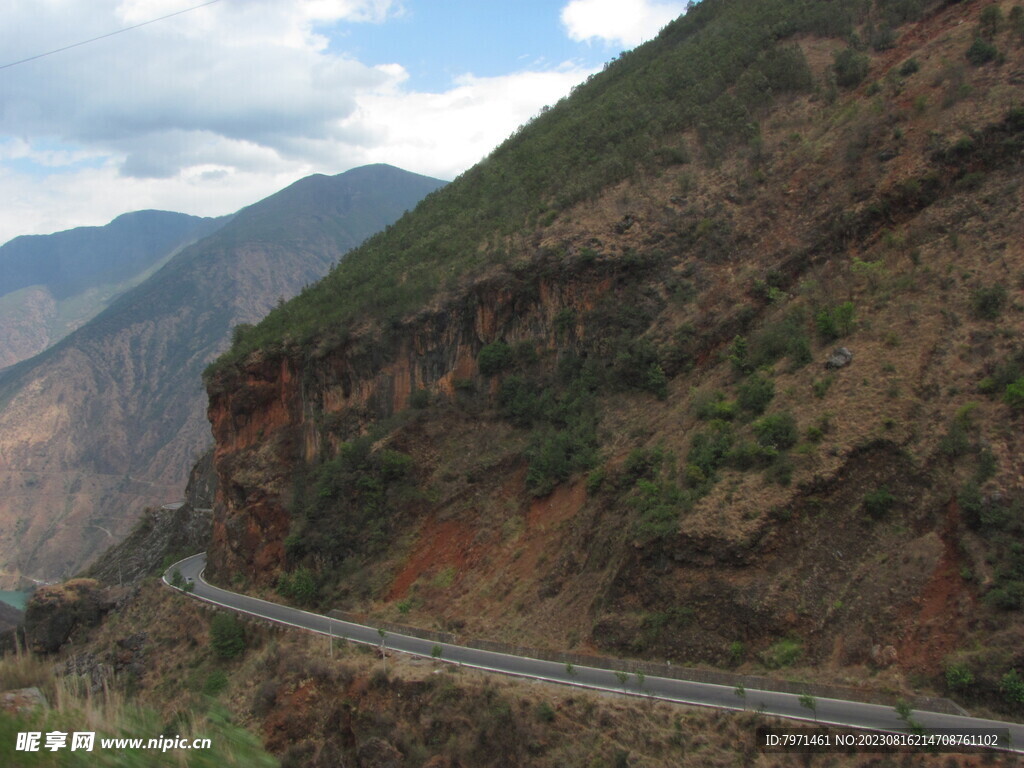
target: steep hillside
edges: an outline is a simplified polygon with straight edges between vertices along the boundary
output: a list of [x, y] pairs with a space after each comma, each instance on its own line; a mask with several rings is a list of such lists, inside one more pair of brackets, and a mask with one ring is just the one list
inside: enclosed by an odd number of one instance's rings
[[1020, 712], [1024, 622], [1024, 463], [1024, 221], [1021, 217], [1024, 125], [1024, 9], [1011, 2], [829, 2], [704, 0], [653, 41], [620, 59], [511, 138], [489, 157], [243, 336], [206, 374], [220, 491], [209, 561], [213, 577], [305, 601], [518, 642], [804, 675], [899, 688], [912, 682], [997, 708]]
[[117, 296], [139, 283], [180, 248], [211, 233], [224, 224], [224, 219], [207, 219], [163, 211], [140, 211], [122, 215], [104, 227], [83, 227], [47, 235], [17, 237], [0, 247], [0, 369], [36, 355], [86, 322], [101, 311]]
[[333, 177], [313, 176], [236, 214], [227, 226], [181, 252], [144, 283], [121, 297], [108, 309], [53, 348], [0, 374], [0, 583], [14, 584], [23, 576], [52, 580], [76, 572], [97, 552], [122, 538], [143, 506], [157, 506], [178, 497], [191, 464], [210, 441], [199, 372], [229, 344], [232, 327], [258, 320], [274, 305], [317, 278], [361, 240], [391, 222], [443, 183], [387, 166], [368, 166]]

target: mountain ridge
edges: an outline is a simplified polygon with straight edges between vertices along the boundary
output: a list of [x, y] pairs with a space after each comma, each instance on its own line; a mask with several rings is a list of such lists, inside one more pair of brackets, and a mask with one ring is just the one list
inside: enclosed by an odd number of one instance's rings
[[170, 212], [149, 210], [126, 213], [101, 227], [82, 227], [51, 234], [17, 237], [0, 247], [0, 329], [3, 339], [0, 349], [0, 369], [40, 352], [92, 318], [119, 295], [143, 280], [182, 247], [215, 231], [224, 222], [224, 218], [204, 218]]
[[[0, 374], [0, 393], [4, 407], [0, 414], [0, 531], [0, 559], [5, 561], [9, 581], [17, 571], [46, 579], [77, 570], [106, 542], [127, 532], [133, 514], [144, 506], [161, 504], [174, 497], [195, 456], [209, 440], [199, 373], [228, 342], [233, 326], [256, 321], [275, 303], [323, 274], [361, 239], [403, 213], [442, 182], [395, 169], [330, 177], [311, 195], [301, 182], [269, 202], [246, 207], [214, 234], [184, 249], [141, 285], [125, 293], [90, 322], [47, 351]], [[353, 219], [326, 232], [320, 222], [291, 215], [296, 188], [303, 196], [303, 205], [319, 199], [314, 213], [328, 223], [346, 217]]]

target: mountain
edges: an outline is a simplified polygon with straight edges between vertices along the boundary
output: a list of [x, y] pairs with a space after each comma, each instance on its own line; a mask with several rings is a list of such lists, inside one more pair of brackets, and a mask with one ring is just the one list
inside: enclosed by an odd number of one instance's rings
[[370, 239], [327, 276], [245, 333], [206, 373], [219, 486], [207, 574], [293, 600], [508, 642], [758, 670], [836, 681], [869, 679], [882, 688], [902, 674], [937, 692], [1015, 713], [1024, 669], [1024, 491], [1020, 458], [1024, 453], [1024, 231], [1019, 207], [1024, 143], [1024, 12], [982, 2], [835, 2], [703, 0], [649, 43], [613, 62], [396, 225]]
[[142, 284], [122, 295], [96, 317], [47, 351], [0, 374], [0, 560], [4, 565], [3, 581], [11, 584], [23, 576], [50, 580], [77, 571], [93, 554], [123, 536], [142, 507], [177, 499], [194, 457], [210, 443], [199, 373], [229, 343], [232, 327], [257, 321], [273, 306], [321, 276], [364, 238], [395, 220], [443, 182], [378, 164], [330, 177], [313, 175], [239, 212], [218, 231], [181, 251]]
[[182, 247], [211, 233], [224, 224], [224, 219], [201, 218], [177, 213], [149, 210], [124, 214], [103, 227], [82, 227], [52, 234], [17, 237], [0, 247], [0, 369], [37, 354], [95, 316], [117, 296], [143, 280]]
[[[151, 581], [134, 588], [97, 631], [82, 628], [62, 660], [87, 676], [144, 658], [125, 686], [151, 707], [209, 711], [208, 694], [259, 733], [267, 749], [290, 766], [808, 765], [807, 753], [759, 755], [750, 734], [778, 723], [755, 712], [699, 709], [501, 679], [436, 659], [404, 658], [387, 650], [387, 634], [404, 624], [483, 642], [655, 662], [734, 678], [737, 710], [760, 675], [794, 686], [855, 687], [864, 698], [888, 697], [913, 725], [912, 695], [950, 696], [974, 714], [1018, 721], [1024, 716], [1024, 471], [1024, 283], [1024, 225], [1019, 214], [1024, 174], [1024, 11], [1005, 3], [910, 0], [702, 0], [652, 41], [622, 56], [514, 135], [482, 162], [355, 251], [325, 277], [248, 329], [205, 371], [217, 479], [206, 577], [273, 600], [357, 614], [380, 628], [381, 649], [216, 616]], [[186, 514], [150, 517], [132, 540], [151, 548], [150, 569], [184, 530], [206, 525]], [[913, 753], [898, 762], [928, 766], [1002, 761], [1004, 757]], [[877, 765], [878, 754], [828, 754], [828, 765]], [[117, 552], [95, 574], [113, 584]]]

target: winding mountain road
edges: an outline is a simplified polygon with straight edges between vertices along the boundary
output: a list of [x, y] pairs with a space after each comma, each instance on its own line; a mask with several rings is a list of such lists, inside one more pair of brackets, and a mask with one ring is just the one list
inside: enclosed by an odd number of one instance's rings
[[[361, 625], [231, 592], [208, 584], [203, 577], [207, 554], [200, 553], [172, 565], [163, 576], [164, 582], [171, 587], [171, 575], [176, 569], [195, 586], [191, 596], [212, 604], [282, 624], [373, 646], [385, 645], [387, 649], [426, 657], [437, 656], [443, 661], [508, 675], [619, 693], [625, 693], [679, 703], [733, 710], [752, 710], [786, 718], [875, 731], [906, 732], [907, 724], [891, 706], [819, 697], [810, 701], [795, 694], [747, 689], [742, 694], [732, 687], [650, 676], [641, 678], [605, 669], [577, 666], [448, 644], [387, 632], [382, 634], [377, 628]], [[1024, 725], [970, 717], [916, 710], [911, 713], [911, 719], [929, 732], [945, 730], [999, 732], [1010, 751], [1024, 753]]]

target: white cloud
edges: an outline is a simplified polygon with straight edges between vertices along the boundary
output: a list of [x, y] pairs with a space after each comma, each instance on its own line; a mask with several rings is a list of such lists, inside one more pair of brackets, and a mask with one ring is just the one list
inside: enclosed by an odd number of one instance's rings
[[593, 71], [566, 66], [554, 71], [516, 73], [497, 77], [485, 78], [466, 75], [458, 78], [454, 88], [442, 93], [410, 93], [384, 89], [360, 100], [359, 109], [345, 124], [364, 133], [370, 139], [361, 149], [361, 162], [387, 162], [418, 172], [445, 178], [452, 178], [484, 157], [517, 127], [536, 114], [542, 106], [556, 102]]
[[687, 2], [659, 2], [655, 0], [572, 0], [561, 11], [561, 20], [570, 38], [577, 41], [599, 40], [606, 43], [631, 48], [653, 37], [667, 24], [686, 11]]
[[[341, 22], [380, 23], [403, 13], [401, 4], [392, 0], [228, 0], [0, 72], [0, 231], [0, 244], [17, 235], [105, 223], [125, 211], [151, 207], [204, 215], [227, 214], [313, 172], [336, 173], [370, 162], [383, 162], [448, 179], [470, 166], [545, 105], [558, 100], [592, 71], [571, 65], [486, 78], [463, 75], [444, 93], [410, 91], [408, 71], [398, 62], [370, 66], [329, 45], [321, 30]], [[181, 10], [200, 0], [41, 0], [31, 3], [0, 4], [0, 50], [12, 61]]]

